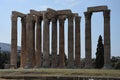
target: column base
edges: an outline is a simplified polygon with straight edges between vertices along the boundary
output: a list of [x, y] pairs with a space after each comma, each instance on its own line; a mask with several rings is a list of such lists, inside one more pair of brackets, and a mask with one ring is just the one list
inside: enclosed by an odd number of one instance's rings
[[50, 68], [50, 66], [48, 62], [43, 62], [43, 68]]
[[41, 68], [41, 66], [34, 66], [34, 68]]
[[10, 69], [8, 68], [12, 69], [16, 69], [18, 67], [15, 65], [9, 64], [5, 64], [4, 68], [6, 69]]
[[65, 65], [59, 65], [59, 68], [65, 68]]
[[90, 65], [85, 65], [85, 69], [89, 69], [94, 68]]
[[71, 62], [70, 64], [69, 62], [67, 68], [75, 68], [74, 62]]
[[104, 64], [103, 70], [104, 69], [112, 69], [112, 66], [109, 64]]
[[28, 69], [34, 68], [31, 66], [26, 66], [23, 68]]
[[76, 70], [77, 69], [81, 68], [81, 66], [75, 66]]

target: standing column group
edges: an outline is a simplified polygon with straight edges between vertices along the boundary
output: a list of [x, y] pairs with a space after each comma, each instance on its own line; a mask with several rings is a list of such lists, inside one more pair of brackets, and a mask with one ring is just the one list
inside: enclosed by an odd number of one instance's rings
[[85, 17], [85, 60], [86, 58], [85, 67], [88, 68], [92, 68], [92, 60], [91, 56], [92, 52], [91, 49], [92, 51], [91, 42], [91, 20], [92, 12], [94, 12], [103, 11], [104, 21], [104, 68], [111, 68], [110, 64], [111, 52], [110, 37], [110, 10], [106, 8], [108, 7], [104, 6], [102, 7], [94, 7], [88, 8], [88, 11], [84, 13]]
[[[20, 17], [21, 19], [22, 27], [21, 25], [22, 31], [21, 44], [20, 67], [23, 68], [31, 68], [35, 67], [37, 68], [42, 67], [49, 68], [47, 67], [58, 68], [56, 67], [63, 68], [67, 67], [70, 68], [80, 68], [81, 66], [81, 60], [80, 62], [81, 56], [81, 46], [80, 39], [81, 41], [80, 34], [80, 25], [81, 17], [76, 14], [77, 13], [72, 13], [72, 11], [67, 9], [68, 10], [58, 10], [58, 11], [48, 8], [47, 11], [40, 11], [30, 10], [30, 13], [28, 14], [23, 14], [19, 12], [15, 11], [12, 12], [12, 16], [11, 19], [12, 23], [11, 42], [11, 56], [10, 63], [12, 68], [16, 68], [17, 66], [17, 60], [18, 56], [17, 51], [17, 18]], [[92, 45], [91, 32], [91, 17], [93, 12], [97, 12], [102, 11], [104, 16], [104, 68], [110, 68], [111, 49], [110, 38], [110, 10], [106, 7], [108, 6], [98, 6], [96, 7], [90, 7], [86, 10], [88, 11], [84, 13], [85, 17], [85, 68], [92, 68], [92, 58], [91, 56], [92, 52], [92, 48], [91, 43]], [[65, 25], [66, 27], [65, 20], [69, 21], [68, 22], [68, 42], [67, 40], [68, 46], [67, 44], [68, 49], [68, 53], [65, 53], [65, 37], [66, 32], [64, 30]], [[50, 21], [52, 24], [52, 37], [51, 39], [50, 37]], [[56, 36], [58, 36], [57, 27], [58, 26], [57, 23], [59, 23], [59, 38]], [[41, 36], [42, 30], [41, 32], [42, 22], [43, 24], [43, 37]], [[50, 38], [51, 40], [52, 46], [52, 48], [50, 48]], [[50, 49], [52, 51], [50, 55]], [[41, 42], [43, 42], [43, 46], [42, 44]], [[58, 50], [58, 46], [59, 44], [59, 48]], [[42, 51], [43, 49], [43, 53]], [[59, 49], [59, 53], [58, 51]]]
[[[21, 44], [20, 67], [23, 68], [38, 68], [42, 67], [47, 68], [53, 67], [51, 68], [58, 68], [56, 67], [63, 68], [67, 67], [70, 68], [80, 68], [80, 55], [81, 57], [80, 50], [80, 18], [78, 15], [71, 13], [72, 12], [68, 10], [64, 10], [58, 11], [58, 12], [51, 9], [47, 10], [49, 11], [38, 12], [33, 10], [31, 10], [30, 14], [24, 14], [17, 12], [16, 11], [13, 15], [12, 13], [12, 39], [11, 58], [11, 65], [14, 65], [14, 67], [17, 67], [17, 18], [21, 16], [22, 30]], [[65, 35], [64, 28], [65, 24], [64, 23], [67, 18], [68, 22], [68, 55], [67, 57], [65, 53]], [[50, 22], [52, 23], [52, 38], [50, 38]], [[57, 24], [59, 21], [59, 42], [58, 39]], [[41, 35], [42, 31], [41, 33], [42, 21], [43, 23], [43, 38]], [[50, 39], [52, 39], [51, 42], [52, 43], [51, 54], [50, 53]], [[43, 48], [42, 47], [42, 43], [40, 42], [43, 42]], [[42, 54], [42, 49], [43, 49], [43, 53]], [[74, 40], [74, 36], [75, 34], [75, 38]], [[59, 48], [58, 50], [58, 46], [59, 44]], [[74, 23], [75, 21], [75, 25]], [[58, 51], [59, 49], [59, 53]], [[57, 54], [58, 53], [60, 54]], [[68, 60], [67, 58], [68, 57]]]

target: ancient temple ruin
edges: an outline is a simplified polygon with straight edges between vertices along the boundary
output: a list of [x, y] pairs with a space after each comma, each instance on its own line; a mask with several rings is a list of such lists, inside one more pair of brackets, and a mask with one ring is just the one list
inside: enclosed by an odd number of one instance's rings
[[92, 66], [92, 60], [91, 55], [92, 51], [90, 50], [92, 50], [91, 43], [92, 39], [91, 38], [91, 17], [93, 12], [101, 12], [102, 11], [103, 12], [104, 20], [104, 67], [106, 67], [106, 68], [110, 66], [111, 51], [110, 47], [111, 49], [110, 42], [110, 11], [107, 6], [98, 6], [94, 7], [88, 7], [87, 12], [84, 12], [85, 18], [85, 52], [86, 62], [85, 67], [87, 68], [91, 68]]
[[[11, 45], [12, 43], [11, 52], [11, 59], [10, 64], [15, 67], [17, 66], [17, 18], [20, 17], [22, 26], [21, 25], [22, 30], [21, 41], [21, 52], [20, 67], [23, 68], [35, 68], [33, 67], [40, 68], [42, 67], [47, 68], [80, 68], [81, 52], [81, 46], [80, 29], [80, 25], [81, 17], [76, 13], [72, 13], [72, 11], [67, 9], [65, 10], [54, 10], [49, 8], [45, 11], [40, 11], [30, 10], [30, 13], [26, 14], [25, 14], [15, 11], [12, 12], [12, 18], [11, 16], [12, 26], [12, 32]], [[110, 10], [106, 7], [108, 6], [99, 6], [95, 7], [89, 7], [87, 11], [88, 12], [83, 13], [85, 14], [85, 56], [86, 60], [85, 64], [86, 68], [90, 68], [92, 63], [91, 62], [91, 17], [92, 13], [95, 12], [103, 11], [104, 17], [104, 56], [105, 62], [104, 60], [105, 65], [109, 65], [110, 59], [110, 14]], [[65, 33], [64, 32], [65, 20], [68, 21], [68, 55], [67, 64], [66, 66], [65, 57], [65, 46], [64, 48], [65, 43], [64, 38]], [[50, 21], [52, 24], [52, 39], [51, 37], [52, 45], [52, 52], [50, 57], [50, 52], [49, 48], [50, 42], [49, 44], [50, 37], [49, 33]], [[57, 34], [57, 26], [59, 26], [59, 43], [57, 41], [58, 41]], [[43, 38], [41, 35], [41, 28], [43, 25]], [[43, 53], [41, 49], [42, 45], [41, 40], [43, 40]], [[57, 46], [59, 49], [59, 57], [57, 56], [58, 51]], [[58, 46], [58, 43], [59, 44], [59, 48]], [[59, 25], [57, 24], [58, 22], [59, 24]]]
[[[20, 67], [26, 68], [41, 67], [51, 67], [55, 68], [60, 67], [60, 68], [71, 67], [80, 67], [80, 19], [81, 17], [76, 13], [72, 13], [72, 11], [70, 10], [59, 10], [57, 11], [49, 8], [45, 11], [40, 11], [30, 10], [30, 13], [28, 14], [24, 14], [19, 12], [13, 11], [12, 14], [12, 39], [11, 58], [11, 65], [17, 66], [17, 18], [20, 17], [21, 19], [22, 27], [22, 31], [21, 48], [21, 59]], [[65, 59], [64, 36], [64, 24], [65, 20], [68, 20], [68, 59], [68, 64], [69, 65], [65, 66]], [[50, 41], [49, 30], [50, 22], [52, 22], [52, 51], [51, 55], [52, 59], [50, 63], [50, 52], [49, 44], [50, 46], [49, 39]], [[57, 45], [57, 22], [59, 22], [59, 64], [57, 65]], [[42, 40], [41, 33], [41, 26], [43, 26], [43, 53], [41, 51], [41, 38]], [[73, 58], [74, 52], [74, 46], [76, 47], [75, 49], [75, 63], [74, 60], [74, 56]], [[76, 29], [75, 33], [74, 32], [74, 25]], [[74, 39], [75, 41], [76, 46], [74, 44]], [[74, 34], [75, 34], [75, 39], [74, 38]], [[42, 24], [43, 21], [43, 25]], [[74, 24], [75, 21], [75, 25]], [[35, 25], [36, 23], [36, 27]]]

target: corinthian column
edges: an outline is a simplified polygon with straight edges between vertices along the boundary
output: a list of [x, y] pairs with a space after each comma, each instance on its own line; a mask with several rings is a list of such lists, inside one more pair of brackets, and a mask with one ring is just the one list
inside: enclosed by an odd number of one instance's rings
[[22, 36], [21, 43], [21, 60], [20, 58], [21, 62], [20, 67], [24, 67], [25, 66], [26, 58], [26, 17], [24, 17], [21, 19], [22, 25], [22, 34], [21, 38]]
[[75, 16], [75, 64], [76, 68], [80, 68], [80, 64], [81, 54], [81, 47], [80, 44], [81, 46], [80, 40], [81, 42], [80, 35], [80, 21], [81, 17], [79, 16]]
[[11, 59], [10, 64], [13, 66], [15, 67], [13, 68], [17, 67], [17, 16], [14, 14], [12, 14], [11, 20], [12, 18], [11, 22], [12, 20], [12, 32], [11, 37], [12, 35], [11, 42], [11, 58], [10, 61]]
[[52, 65], [50, 66], [54, 67], [52, 68], [57, 67], [57, 19], [55, 18], [50, 19], [52, 20]]
[[64, 41], [64, 21], [66, 17], [67, 16], [59, 16], [59, 63], [60, 61], [59, 66], [60, 68], [64, 68], [65, 66], [65, 54]]
[[49, 56], [49, 19], [47, 19], [47, 12], [44, 12], [43, 17], [43, 23], [44, 21], [43, 26], [43, 67], [49, 67], [50, 63], [49, 59], [50, 61]]
[[103, 12], [104, 16], [104, 68], [111, 68], [110, 64], [111, 52], [110, 39], [110, 10], [106, 10]]
[[32, 67], [35, 67], [36, 62], [35, 61], [35, 24], [36, 20], [35, 22], [35, 16], [34, 19], [32, 21], [32, 31], [34, 31], [30, 33], [33, 35], [32, 41], [33, 45], [32, 46], [33, 50], [32, 57]]
[[74, 33], [73, 20], [74, 16], [71, 14], [69, 15], [68, 16], [68, 66], [69, 68], [73, 68], [74, 66]]
[[37, 17], [37, 22], [36, 35], [36, 67], [41, 67], [41, 61], [42, 63], [41, 59], [42, 61], [41, 57], [42, 59], [41, 48], [41, 25], [42, 19], [39, 17]]
[[85, 67], [87, 68], [91, 68], [92, 64], [91, 55], [91, 47], [92, 49], [91, 44], [91, 17], [92, 13], [90, 12], [86, 12], [84, 13], [85, 17]]
[[33, 66], [33, 61], [31, 60], [33, 60], [34, 46], [33, 40], [34, 36], [33, 25], [33, 16], [31, 14], [27, 14], [26, 19], [26, 28], [27, 34], [26, 32], [27, 36], [26, 39], [27, 37], [27, 45], [25, 46], [27, 46], [26, 50], [27, 54], [27, 58], [26, 56], [27, 59], [25, 68], [32, 68]]

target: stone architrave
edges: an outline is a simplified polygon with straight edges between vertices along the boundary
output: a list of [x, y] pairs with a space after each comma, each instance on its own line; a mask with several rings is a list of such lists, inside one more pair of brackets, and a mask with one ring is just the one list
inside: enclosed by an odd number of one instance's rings
[[60, 16], [59, 16], [58, 20], [59, 18], [59, 66], [60, 68], [64, 68], [65, 66], [65, 54], [64, 41], [64, 22], [66, 18], [66, 16], [64, 15]]
[[37, 21], [36, 34], [36, 67], [41, 67], [42, 58], [41, 49], [41, 28], [42, 18], [37, 16]]
[[109, 8], [106, 6], [96, 6], [92, 7], [89, 7], [87, 8], [87, 12], [97, 12], [107, 10]]
[[80, 43], [81, 45], [80, 40], [81, 42], [80, 33], [80, 21], [81, 17], [79, 16], [75, 16], [75, 64], [76, 68], [80, 68], [80, 64], [81, 54], [81, 48]]
[[49, 26], [50, 22], [48, 18], [47, 17], [48, 12], [44, 12], [43, 15], [43, 23], [44, 21], [43, 26], [43, 67], [49, 67], [50, 65], [49, 52]]
[[23, 68], [25, 67], [26, 57], [26, 17], [24, 17], [21, 19], [22, 27], [22, 34], [21, 38], [22, 36], [21, 43], [21, 58], [20, 61], [21, 59], [20, 67]]
[[92, 13], [90, 12], [86, 12], [84, 13], [85, 17], [85, 22], [86, 20], [85, 25], [85, 68], [91, 68], [92, 64], [91, 55], [91, 47], [92, 49], [91, 44], [91, 17]]
[[103, 10], [104, 20], [104, 68], [111, 68], [110, 63], [111, 53], [110, 49], [111, 51], [110, 40], [110, 10], [105, 10], [104, 12]]
[[69, 14], [68, 17], [68, 66], [69, 68], [73, 68], [74, 66], [74, 27], [73, 24], [74, 26], [73, 22], [74, 16], [73, 14]]
[[13, 66], [15, 67], [13, 68], [17, 67], [17, 16], [14, 14], [12, 14], [11, 20], [12, 18], [11, 22], [12, 20], [12, 32], [11, 37], [12, 35], [11, 42], [11, 58], [10, 61], [11, 59], [10, 64]]
[[57, 17], [56, 19], [55, 17], [51, 19], [52, 23], [52, 63], [51, 67], [55, 68], [56, 66], [57, 68]]
[[34, 47], [33, 43], [34, 45], [33, 41], [34, 35], [33, 31], [34, 33], [33, 28], [33, 16], [31, 14], [27, 14], [26, 17], [26, 28], [27, 34], [26, 32], [27, 36], [27, 45], [25, 46], [27, 46], [26, 50], [27, 54], [27, 58], [26, 56], [27, 59], [25, 68], [32, 68], [33, 66], [33, 62], [32, 64], [33, 60], [32, 62], [33, 59]]

